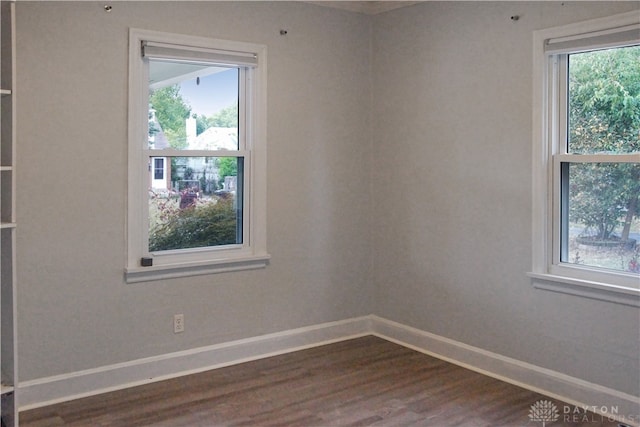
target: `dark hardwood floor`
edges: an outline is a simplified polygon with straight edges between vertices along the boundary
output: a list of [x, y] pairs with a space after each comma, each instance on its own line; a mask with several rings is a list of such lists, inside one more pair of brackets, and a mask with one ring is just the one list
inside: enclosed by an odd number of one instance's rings
[[20, 414], [21, 427], [66, 426], [168, 427], [189, 426], [389, 426], [543, 426], [542, 420], [530, 418], [532, 405], [541, 400], [550, 401], [558, 408], [559, 418], [554, 423], [547, 419], [546, 426], [589, 427], [619, 425], [596, 414], [582, 413], [570, 419], [564, 419], [564, 403], [488, 377], [375, 337], [365, 337], [215, 370], [27, 411]]

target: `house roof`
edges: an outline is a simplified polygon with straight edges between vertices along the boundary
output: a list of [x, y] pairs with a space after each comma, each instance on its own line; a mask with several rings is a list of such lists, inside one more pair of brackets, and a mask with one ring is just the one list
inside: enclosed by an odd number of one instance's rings
[[197, 150], [238, 150], [238, 132], [237, 128], [210, 127], [194, 139], [189, 145], [188, 149]]
[[165, 149], [170, 148], [170, 146], [165, 134], [164, 133], [158, 123], [158, 127], [161, 129], [159, 131], [155, 133], [154, 145], [154, 149]]

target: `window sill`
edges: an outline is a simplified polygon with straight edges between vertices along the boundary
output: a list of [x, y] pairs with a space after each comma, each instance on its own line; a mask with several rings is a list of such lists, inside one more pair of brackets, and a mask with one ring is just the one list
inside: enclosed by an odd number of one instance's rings
[[127, 268], [125, 271], [125, 278], [127, 283], [133, 283], [202, 275], [238, 271], [258, 269], [265, 268], [269, 262], [270, 256], [266, 254], [264, 255], [254, 256], [243, 258], [219, 260], [200, 262], [186, 263], [145, 267], [139, 267]]
[[557, 275], [531, 272], [526, 274], [532, 278], [532, 284], [534, 288], [539, 289], [572, 295], [636, 307], [640, 307], [640, 289], [613, 285], [599, 282], [579, 279], [575, 279]]

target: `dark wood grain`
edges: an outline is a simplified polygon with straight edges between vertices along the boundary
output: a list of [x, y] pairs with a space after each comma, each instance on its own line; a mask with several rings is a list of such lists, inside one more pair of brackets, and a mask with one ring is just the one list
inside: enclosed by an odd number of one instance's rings
[[188, 426], [396, 426], [542, 426], [542, 422], [529, 419], [531, 405], [542, 399], [551, 401], [559, 408], [560, 419], [546, 425], [575, 427], [618, 426], [616, 422], [591, 413], [579, 419], [563, 420], [564, 403], [477, 373], [375, 337], [364, 337], [219, 369], [27, 411], [20, 414], [22, 427], [65, 426], [171, 427]]

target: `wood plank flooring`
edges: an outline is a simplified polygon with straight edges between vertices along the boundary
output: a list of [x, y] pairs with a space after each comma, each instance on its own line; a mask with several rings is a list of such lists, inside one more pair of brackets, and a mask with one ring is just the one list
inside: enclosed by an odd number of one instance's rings
[[25, 427], [87, 427], [92, 426], [129, 427], [295, 426], [463, 426], [467, 427], [492, 426], [543, 426], [543, 422], [529, 419], [531, 406], [540, 400], [553, 401], [561, 416], [556, 422], [547, 422], [546, 426], [588, 427], [607, 426], [618, 427], [618, 423], [591, 413], [581, 413], [579, 417], [564, 419], [564, 403], [488, 377], [375, 337], [369, 336], [192, 375], [27, 411], [20, 414], [20, 426]]

